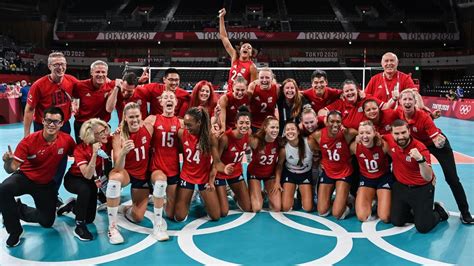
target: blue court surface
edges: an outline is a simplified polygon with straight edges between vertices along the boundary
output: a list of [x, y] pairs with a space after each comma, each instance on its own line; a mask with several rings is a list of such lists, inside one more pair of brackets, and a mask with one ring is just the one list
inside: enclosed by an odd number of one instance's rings
[[[273, 213], [265, 211], [257, 214], [240, 212], [234, 209], [229, 216], [217, 222], [209, 222], [199, 201], [193, 205], [189, 219], [183, 223], [178, 223], [168, 220], [168, 227], [171, 237], [168, 242], [157, 242], [150, 236], [152, 225], [151, 221], [152, 207], [149, 205], [148, 219], [137, 225], [131, 223], [119, 216], [121, 231], [126, 240], [124, 244], [116, 246], [109, 244], [107, 236], [107, 212], [99, 212], [94, 224], [88, 226], [95, 238], [92, 242], [82, 242], [73, 236], [74, 220], [71, 215], [57, 218], [53, 227], [48, 230], [33, 224], [23, 224], [25, 231], [20, 247], [6, 248], [4, 243], [7, 236], [5, 229], [0, 229], [0, 265], [21, 264], [25, 265], [48, 264], [72, 265], [77, 264], [136, 265], [143, 264], [165, 265], [176, 264], [220, 264], [280, 265], [299, 264], [383, 265], [445, 264], [474, 265], [474, 227], [461, 224], [457, 207], [450, 190], [445, 181], [440, 167], [436, 164], [434, 169], [438, 179], [436, 189], [435, 200], [444, 202], [452, 214], [448, 221], [440, 224], [428, 234], [419, 234], [411, 225], [399, 228], [376, 221], [364, 223], [359, 222], [353, 214], [347, 220], [337, 221], [331, 217], [320, 217], [315, 213], [308, 213], [297, 211], [286, 213]], [[472, 137], [474, 123], [446, 118], [439, 118], [435, 122], [449, 138], [458, 160], [457, 169], [471, 206], [471, 211], [474, 211], [474, 141]], [[23, 135], [22, 124], [0, 126], [0, 151], [3, 155], [9, 143], [14, 148]], [[129, 187], [123, 190], [122, 203], [130, 200]], [[60, 193], [63, 200], [72, 196], [62, 188]], [[32, 204], [32, 199], [28, 196], [23, 196], [21, 201]], [[1, 168], [0, 181], [8, 176]], [[114, 129], [117, 124], [116, 115], [111, 124]]]

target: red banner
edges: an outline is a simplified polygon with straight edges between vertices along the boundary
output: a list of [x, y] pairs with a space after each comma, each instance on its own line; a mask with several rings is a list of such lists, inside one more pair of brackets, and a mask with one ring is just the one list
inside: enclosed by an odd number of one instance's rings
[[[387, 32], [370, 33], [368, 32], [266, 32], [257, 30], [253, 31], [245, 28], [246, 31], [237, 30], [228, 32], [229, 39], [234, 40], [282, 41], [347, 41], [351, 40], [368, 41], [385, 41], [389, 40], [406, 41], [433, 41], [437, 40], [442, 41], [459, 40], [459, 33], [409, 33]], [[56, 32], [54, 36], [54, 40], [71, 41], [168, 41], [179, 41], [220, 40], [218, 31], [188, 32], [138, 32], [118, 31], [116, 32]]]
[[466, 120], [474, 121], [474, 100], [470, 99], [464, 99], [461, 101], [450, 101], [444, 98], [434, 97], [429, 97], [423, 96], [423, 100], [425, 105], [426, 106], [433, 110], [436, 109], [441, 111], [442, 116]]

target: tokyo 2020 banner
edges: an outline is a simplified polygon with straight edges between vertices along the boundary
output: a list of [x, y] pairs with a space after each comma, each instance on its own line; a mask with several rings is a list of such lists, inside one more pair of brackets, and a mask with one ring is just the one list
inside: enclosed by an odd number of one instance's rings
[[434, 97], [428, 97], [424, 96], [423, 99], [425, 106], [426, 106], [433, 110], [436, 109], [441, 110], [441, 115], [447, 117], [457, 118], [458, 119], [474, 121], [474, 100], [470, 99], [464, 99], [461, 101], [450, 101], [444, 98]]

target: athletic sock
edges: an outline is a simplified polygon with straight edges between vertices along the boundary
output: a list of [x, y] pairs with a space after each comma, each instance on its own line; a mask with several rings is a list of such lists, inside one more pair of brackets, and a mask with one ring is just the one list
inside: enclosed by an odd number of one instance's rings
[[115, 227], [117, 220], [118, 207], [107, 207], [108, 217], [109, 223], [109, 227]]

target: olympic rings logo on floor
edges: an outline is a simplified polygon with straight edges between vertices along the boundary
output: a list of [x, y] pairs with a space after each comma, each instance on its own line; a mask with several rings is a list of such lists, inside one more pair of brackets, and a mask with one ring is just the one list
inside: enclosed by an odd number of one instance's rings
[[[354, 238], [365, 238], [381, 249], [396, 256], [415, 263], [424, 264], [449, 265], [449, 264], [413, 254], [394, 246], [382, 238], [404, 233], [412, 229], [413, 225], [398, 227], [377, 231], [376, 227], [379, 220], [361, 223], [362, 232], [349, 232], [338, 224], [326, 218], [304, 212], [292, 211], [285, 213], [279, 213], [269, 212], [270, 216], [279, 223], [289, 227], [306, 233], [336, 238], [337, 242], [332, 251], [322, 257], [303, 263], [303, 265], [335, 264], [347, 257], [352, 250]], [[186, 225], [180, 230], [168, 230], [169, 235], [177, 237], [177, 242], [180, 249], [193, 260], [203, 264], [238, 265], [240, 262], [231, 262], [210, 256], [197, 247], [193, 240], [193, 236], [217, 233], [236, 228], [248, 222], [255, 217], [256, 213], [245, 213], [230, 210], [229, 215], [241, 215], [237, 219], [222, 225], [200, 229], [198, 228], [208, 222], [209, 218], [199, 218]], [[152, 228], [130, 223], [124, 217], [120, 217], [118, 221], [121, 228], [149, 236], [127, 248], [104, 255], [86, 259], [48, 262], [30, 260], [14, 257], [4, 248], [0, 249], [0, 264], [4, 265], [17, 264], [39, 265], [64, 264], [76, 265], [81, 264], [97, 264], [115, 261], [137, 253], [151, 246], [157, 242], [151, 235]], [[326, 226], [329, 230], [321, 229], [303, 225], [292, 220], [287, 216], [295, 216], [314, 221]], [[154, 214], [150, 211], [146, 211], [145, 218], [152, 220]], [[2, 238], [7, 236], [6, 230], [1, 230]]]

